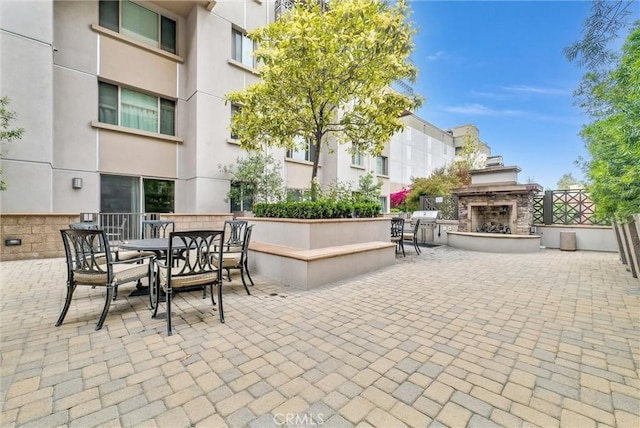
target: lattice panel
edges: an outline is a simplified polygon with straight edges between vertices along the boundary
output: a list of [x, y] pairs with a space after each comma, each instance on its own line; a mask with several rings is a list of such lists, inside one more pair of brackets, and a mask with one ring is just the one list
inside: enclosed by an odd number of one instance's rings
[[533, 196], [533, 224], [544, 224], [544, 196]]
[[595, 206], [588, 194], [581, 190], [574, 191], [570, 190], [559, 190], [553, 191], [552, 204], [552, 224], [579, 225], [607, 224], [603, 221], [597, 221], [595, 217]]
[[438, 210], [440, 213], [438, 218], [445, 220], [456, 220], [458, 217], [458, 200], [457, 196], [451, 195], [444, 196], [423, 196], [420, 198], [421, 202], [421, 210]]

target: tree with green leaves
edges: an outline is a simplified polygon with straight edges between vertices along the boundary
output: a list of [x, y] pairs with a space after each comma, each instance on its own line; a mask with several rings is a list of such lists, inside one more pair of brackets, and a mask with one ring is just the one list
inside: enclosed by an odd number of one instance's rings
[[[7, 144], [13, 141], [21, 139], [25, 131], [24, 128], [12, 128], [12, 124], [17, 117], [17, 113], [9, 109], [10, 98], [4, 96], [0, 98], [0, 158], [4, 157]], [[7, 185], [2, 176], [2, 170], [0, 170], [0, 190], [6, 190]]]
[[631, 214], [640, 213], [640, 24], [638, 20], [624, 43], [620, 63], [599, 82], [590, 88], [589, 96], [599, 108], [591, 112], [594, 121], [582, 129], [581, 134], [586, 143], [591, 159], [582, 164], [589, 182], [588, 189], [595, 204], [598, 218], [611, 218], [625, 223]]
[[409, 10], [404, 0], [391, 3], [384, 0], [342, 0], [329, 3], [309, 1], [297, 1], [293, 9], [268, 26], [260, 28], [247, 35], [259, 46], [254, 52], [261, 81], [242, 90], [227, 95], [228, 102], [240, 106], [240, 111], [232, 117], [231, 130], [245, 150], [256, 150], [268, 145], [293, 149], [310, 149], [313, 165], [311, 179], [313, 191], [322, 147], [333, 140], [339, 143], [353, 143], [353, 149], [364, 153], [379, 154], [392, 135], [403, 129], [402, 115], [421, 105], [421, 97], [401, 94], [389, 88], [394, 81], [404, 79], [414, 81], [418, 71], [409, 59], [412, 51], [414, 30], [408, 19]]
[[232, 185], [227, 195], [228, 200], [239, 201], [245, 198], [251, 201], [251, 205], [261, 202], [278, 202], [284, 200], [284, 181], [280, 173], [281, 169], [281, 164], [270, 155], [266, 155], [261, 151], [251, 153], [246, 157], [237, 159], [236, 165], [231, 165], [225, 166], [219, 165], [220, 171], [231, 176]]
[[576, 61], [581, 66], [593, 72], [607, 66], [617, 60], [618, 54], [610, 48], [609, 44], [619, 36], [619, 32], [630, 25], [634, 16], [633, 12], [637, 5], [634, 0], [594, 0], [592, 3], [591, 12], [584, 25], [583, 38], [563, 50], [568, 61]]
[[557, 182], [557, 190], [568, 190], [576, 186], [582, 186], [578, 179], [574, 177], [572, 173], [565, 173]]
[[460, 151], [457, 155], [456, 162], [462, 162], [467, 168], [469, 170], [482, 168], [486, 161], [486, 156], [481, 151], [481, 144], [477, 136], [473, 135], [467, 130], [463, 138], [463, 144]]
[[379, 202], [379, 198], [380, 196], [382, 187], [384, 183], [379, 179], [374, 182], [374, 176], [372, 172], [368, 172], [368, 173], [359, 177], [358, 189], [354, 193], [354, 200], [357, 202]]

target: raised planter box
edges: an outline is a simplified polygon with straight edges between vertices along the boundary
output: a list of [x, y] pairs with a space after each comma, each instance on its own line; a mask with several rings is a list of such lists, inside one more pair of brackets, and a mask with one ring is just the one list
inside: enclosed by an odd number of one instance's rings
[[395, 262], [395, 245], [390, 242], [390, 219], [386, 218], [313, 220], [257, 218], [245, 218], [254, 225], [249, 260], [250, 268], [259, 274], [300, 289], [310, 289], [332, 282], [352, 277], [391, 265]]
[[374, 242], [352, 244], [308, 250], [276, 245], [253, 242], [250, 247], [250, 268], [264, 276], [275, 279], [284, 284], [288, 284], [301, 289], [312, 289], [336, 281], [375, 271], [383, 267], [391, 265], [395, 262], [395, 244], [388, 242]]
[[496, 253], [528, 253], [540, 251], [540, 236], [534, 235], [499, 234], [487, 233], [462, 232], [448, 232], [448, 245], [454, 248], [476, 251]]

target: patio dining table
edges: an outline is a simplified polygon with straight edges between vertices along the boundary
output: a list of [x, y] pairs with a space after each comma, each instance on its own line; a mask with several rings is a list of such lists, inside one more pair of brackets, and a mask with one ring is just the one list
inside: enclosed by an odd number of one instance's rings
[[[149, 238], [145, 239], [124, 241], [120, 243], [119, 247], [123, 249], [137, 251], [146, 251], [155, 253], [158, 259], [162, 259], [166, 258], [166, 252], [168, 251], [169, 243], [169, 238]], [[183, 241], [179, 239], [173, 239], [173, 249], [185, 249], [185, 245]]]
[[[132, 240], [127, 241], [123, 241], [118, 245], [122, 249], [143, 252], [153, 252], [158, 260], [166, 259], [169, 246], [169, 238], [150, 238], [146, 239]], [[138, 284], [135, 291], [129, 296], [149, 295], [150, 287], [145, 287]], [[177, 239], [173, 239], [173, 249], [182, 250], [186, 248], [184, 241]]]

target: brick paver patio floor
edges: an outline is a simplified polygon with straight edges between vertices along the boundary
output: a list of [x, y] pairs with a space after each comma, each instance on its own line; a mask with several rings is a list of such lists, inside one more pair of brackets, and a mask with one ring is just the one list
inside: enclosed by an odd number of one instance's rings
[[93, 330], [103, 303], [103, 291], [80, 287], [63, 326], [53, 327], [64, 300], [66, 277], [64, 259], [0, 262], [1, 298], [1, 425], [46, 427], [149, 426], [174, 427], [362, 426], [477, 427], [640, 427], [640, 286], [613, 253], [544, 251], [534, 254], [489, 254], [436, 247], [417, 256], [409, 250], [393, 267], [307, 292], [278, 285], [256, 275], [251, 297], [245, 294], [237, 275], [224, 287], [226, 324], [221, 324], [209, 301], [180, 293], [176, 299], [173, 336], [167, 337], [164, 319], [151, 319], [146, 297], [127, 297], [133, 286], [122, 286], [101, 332]]

